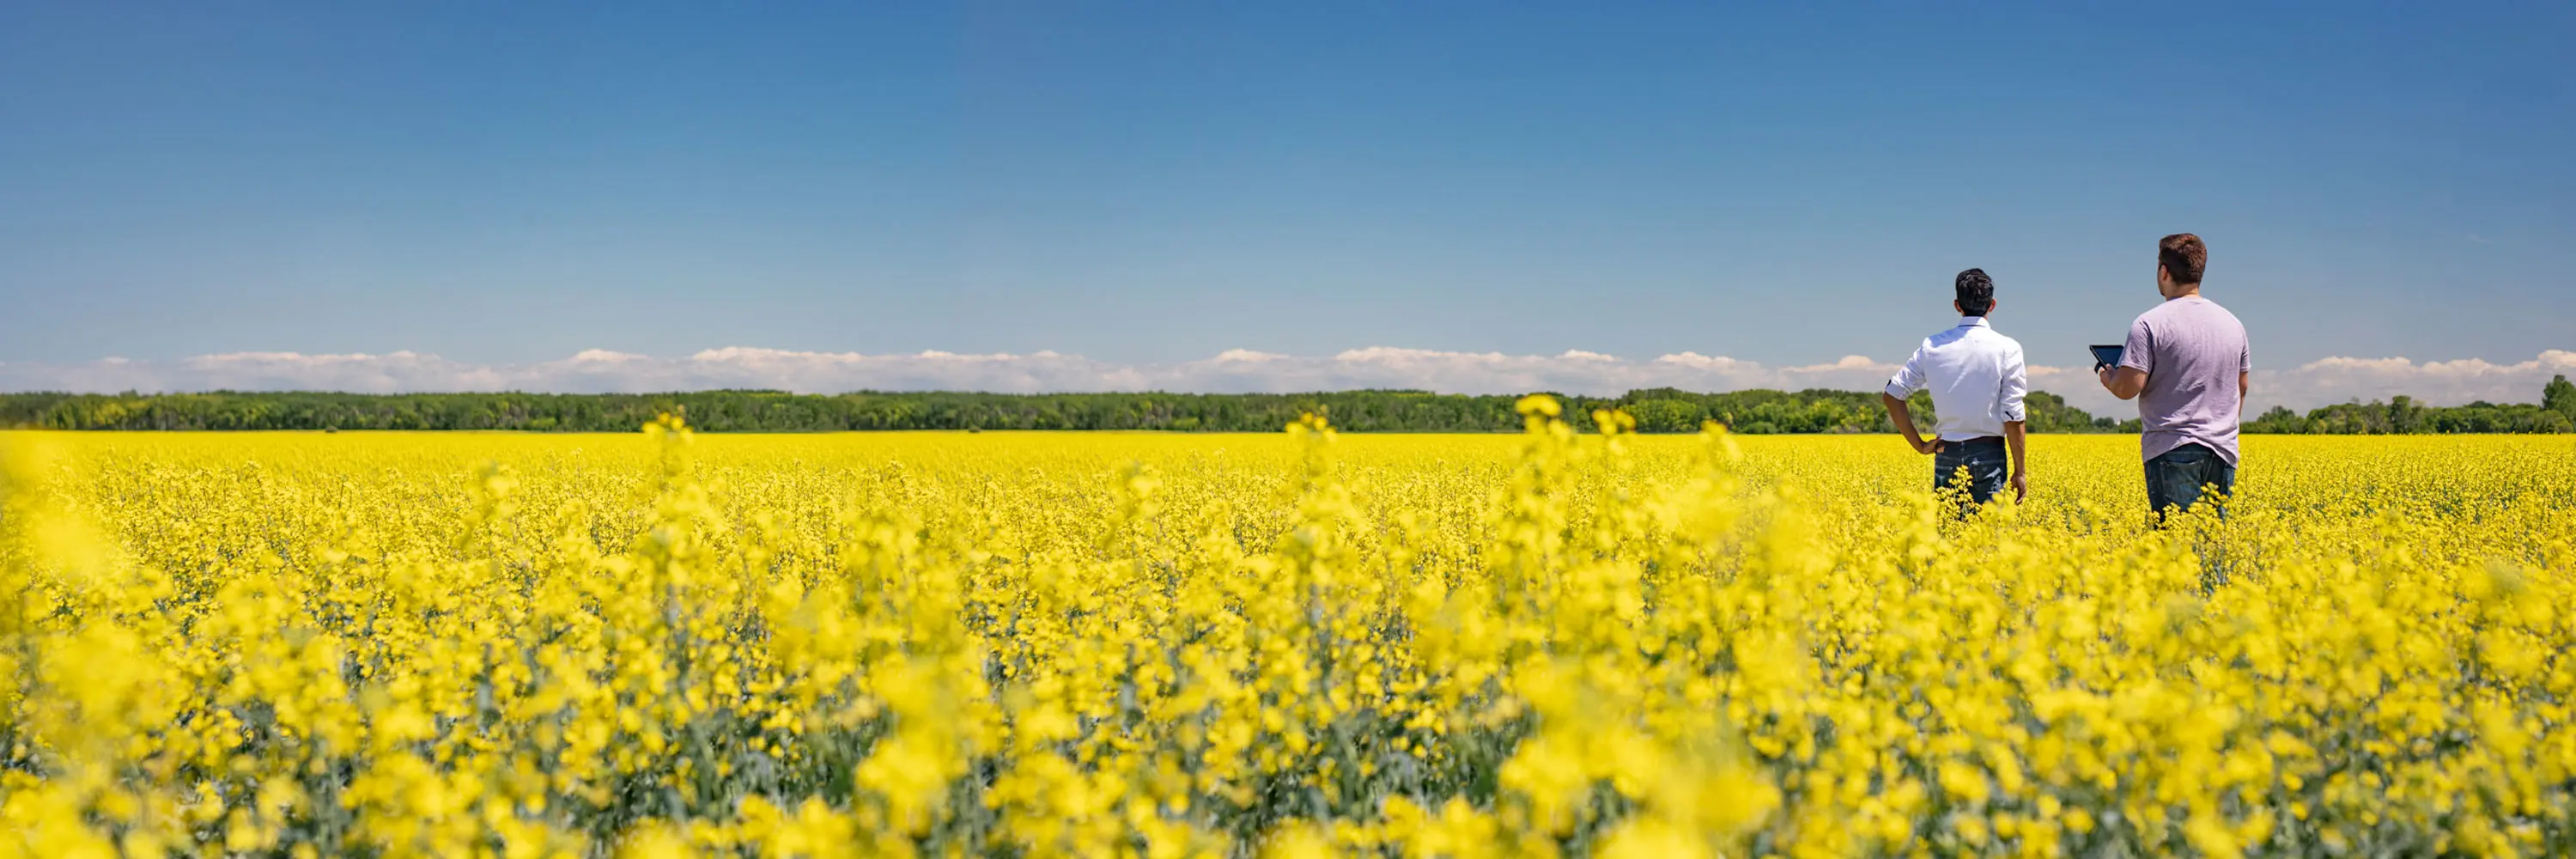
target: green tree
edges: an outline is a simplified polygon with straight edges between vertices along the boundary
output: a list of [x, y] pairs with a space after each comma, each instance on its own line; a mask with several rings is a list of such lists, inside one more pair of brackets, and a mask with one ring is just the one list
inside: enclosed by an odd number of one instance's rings
[[2253, 421], [2244, 425], [2243, 430], [2249, 433], [2303, 433], [2308, 431], [2308, 422], [2295, 412], [2283, 406], [2276, 405]]
[[1637, 422], [1639, 432], [1658, 433], [1696, 432], [1707, 414], [1698, 404], [1678, 399], [1650, 399], [1631, 404], [1627, 409]]
[[2387, 432], [2395, 434], [2405, 434], [2423, 431], [2424, 409], [2416, 404], [2410, 396], [2398, 395], [2391, 398], [2385, 409]]
[[2565, 375], [2561, 374], [2555, 376], [2543, 389], [2542, 404], [2544, 408], [2564, 415], [2572, 422], [2576, 422], [2576, 383], [2571, 383]]

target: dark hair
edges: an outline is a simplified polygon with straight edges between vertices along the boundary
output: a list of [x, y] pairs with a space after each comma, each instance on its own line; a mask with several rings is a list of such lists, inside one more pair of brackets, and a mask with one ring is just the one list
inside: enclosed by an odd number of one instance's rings
[[1992, 309], [1994, 291], [1992, 282], [1988, 275], [1979, 268], [1971, 268], [1960, 273], [1955, 280], [1956, 299], [1960, 311], [1966, 316], [1984, 316]]
[[2204, 274], [2207, 258], [2207, 250], [2200, 237], [2189, 233], [2180, 233], [2167, 236], [2160, 240], [2159, 262], [2173, 282], [2178, 285], [2195, 285], [2200, 283]]

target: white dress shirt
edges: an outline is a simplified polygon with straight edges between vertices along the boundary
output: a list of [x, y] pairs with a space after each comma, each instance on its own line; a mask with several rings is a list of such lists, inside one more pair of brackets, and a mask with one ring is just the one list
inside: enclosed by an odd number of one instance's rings
[[2025, 421], [2026, 372], [2023, 350], [2018, 342], [1993, 330], [1984, 317], [1964, 317], [1956, 327], [1926, 338], [1884, 389], [1887, 394], [1902, 400], [1919, 390], [1930, 390], [1937, 422], [1933, 430], [1939, 439], [1953, 441], [2003, 435], [2005, 422]]

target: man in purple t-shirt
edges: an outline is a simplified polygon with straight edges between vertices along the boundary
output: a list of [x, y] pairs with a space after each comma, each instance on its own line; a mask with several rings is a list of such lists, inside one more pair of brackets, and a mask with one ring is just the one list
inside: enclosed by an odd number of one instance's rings
[[2161, 239], [2156, 283], [2165, 303], [2137, 317], [2130, 328], [2119, 365], [2097, 369], [2102, 385], [2117, 398], [2139, 400], [2146, 485], [2152, 517], [2160, 525], [2169, 509], [2188, 509], [2202, 500], [2205, 487], [2216, 492], [2210, 506], [2221, 516], [2232, 489], [2238, 460], [2238, 429], [2243, 403], [2250, 386], [2250, 351], [2244, 327], [2229, 311], [2202, 296], [2199, 288], [2208, 255], [2201, 238], [2184, 232]]

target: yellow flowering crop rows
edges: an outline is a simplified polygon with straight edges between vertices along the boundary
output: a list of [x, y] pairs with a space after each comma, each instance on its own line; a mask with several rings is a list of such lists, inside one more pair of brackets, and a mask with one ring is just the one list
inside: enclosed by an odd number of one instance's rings
[[672, 421], [624, 437], [431, 434], [0, 435], [0, 695], [0, 856], [1101, 855], [2570, 855], [2576, 835], [2576, 440], [2557, 438], [2253, 438], [2231, 515], [2147, 532], [2134, 438], [2035, 437], [2033, 500], [1953, 522], [1928, 493], [1928, 462], [1887, 437], [1575, 436], [1535, 397], [1523, 437], [1335, 436], [1317, 421], [1267, 436], [931, 434], [694, 437]]

